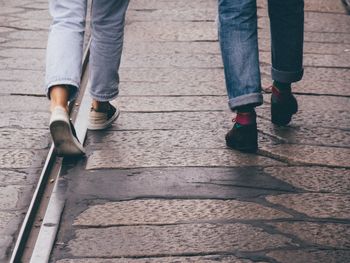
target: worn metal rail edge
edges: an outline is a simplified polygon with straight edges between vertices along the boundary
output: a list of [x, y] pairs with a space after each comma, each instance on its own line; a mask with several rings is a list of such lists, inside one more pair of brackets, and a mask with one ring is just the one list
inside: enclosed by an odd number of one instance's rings
[[[60, 220], [64, 205], [64, 198], [59, 192], [59, 177], [62, 166], [62, 158], [57, 157], [54, 149], [54, 145], [52, 144], [47, 156], [44, 166], [39, 179], [26, 215], [19, 232], [15, 246], [11, 256], [10, 263], [30, 262], [33, 263], [44, 263], [48, 262], [58, 229]], [[88, 64], [91, 39], [90, 38], [85, 50], [82, 63], [82, 71], [81, 86], [78, 98], [74, 102], [70, 103], [70, 116], [75, 126], [78, 138], [80, 142], [84, 142], [87, 130], [87, 115], [91, 104], [91, 100], [87, 93], [89, 83], [88, 80]]]

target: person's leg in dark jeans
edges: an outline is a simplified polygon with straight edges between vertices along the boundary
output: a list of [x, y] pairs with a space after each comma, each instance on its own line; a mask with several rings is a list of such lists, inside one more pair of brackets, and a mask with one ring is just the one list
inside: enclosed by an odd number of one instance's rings
[[271, 46], [272, 56], [272, 67], [271, 72], [273, 83], [271, 102], [271, 120], [274, 124], [281, 125], [287, 125], [291, 120], [292, 115], [296, 113], [298, 109], [297, 102], [291, 91], [291, 83], [301, 80], [303, 73], [303, 45], [304, 23], [304, 0], [268, 0], [268, 5], [270, 21], [272, 48]]
[[255, 107], [263, 103], [263, 99], [261, 93], [261, 86], [259, 64], [257, 32], [257, 15], [256, 0], [218, 0], [219, 16], [219, 38], [224, 68], [229, 107], [232, 111], [237, 113], [234, 126], [226, 136], [226, 144], [231, 148], [243, 151], [256, 151], [257, 147], [257, 132]]

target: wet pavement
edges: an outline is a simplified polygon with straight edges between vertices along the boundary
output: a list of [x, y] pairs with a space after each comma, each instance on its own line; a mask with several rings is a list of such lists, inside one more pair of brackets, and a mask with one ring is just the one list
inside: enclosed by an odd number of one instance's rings
[[[217, 9], [215, 0], [172, 1], [164, 0], [132, 0], [128, 11], [124, 51], [120, 76], [122, 81], [118, 103], [122, 112], [120, 118], [109, 130], [102, 132], [89, 132], [86, 141], [87, 157], [77, 163], [65, 165], [60, 183], [66, 187], [66, 203], [51, 262], [67, 263], [172, 262], [277, 262], [281, 263], [310, 262], [350, 262], [350, 85], [350, 19], [340, 1], [306, 0], [305, 43], [305, 75], [303, 80], [294, 86], [301, 109], [288, 127], [276, 127], [270, 123], [269, 94], [264, 94], [265, 104], [257, 109], [260, 148], [257, 154], [244, 154], [225, 148], [224, 135], [231, 126], [232, 114], [228, 109], [215, 21]], [[0, 173], [4, 171], [4, 189], [0, 195], [15, 196], [28, 179], [22, 171], [35, 170], [33, 163], [38, 151], [43, 154], [47, 146], [45, 98], [25, 96], [20, 104], [11, 91], [2, 91], [1, 98], [9, 102], [10, 113], [2, 110], [2, 131], [24, 137], [28, 140], [21, 144], [8, 134], [0, 150]], [[259, 1], [259, 37], [262, 78], [265, 87], [270, 85], [269, 29], [265, 1]], [[1, 198], [0, 207], [0, 229], [9, 229], [6, 220], [19, 211], [12, 199]], [[41, 70], [38, 57], [24, 49], [21, 54], [31, 60], [22, 64]], [[20, 110], [27, 119], [31, 110], [37, 112], [29, 127], [26, 121], [16, 119]], [[8, 51], [9, 61], [15, 60], [17, 51]]]

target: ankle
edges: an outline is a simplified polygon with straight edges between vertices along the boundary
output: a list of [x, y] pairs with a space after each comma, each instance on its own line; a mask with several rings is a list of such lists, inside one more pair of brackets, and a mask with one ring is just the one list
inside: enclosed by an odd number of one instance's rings
[[256, 122], [256, 114], [254, 108], [252, 109], [254, 110], [247, 112], [242, 112], [238, 111], [235, 120], [235, 122], [240, 125], [248, 125], [255, 124]]
[[280, 93], [291, 93], [291, 83], [285, 83], [277, 81], [274, 81], [273, 84], [273, 88]]
[[110, 106], [109, 102], [104, 102], [93, 100], [92, 103], [92, 107], [95, 111], [100, 112], [104, 112], [109, 110]]

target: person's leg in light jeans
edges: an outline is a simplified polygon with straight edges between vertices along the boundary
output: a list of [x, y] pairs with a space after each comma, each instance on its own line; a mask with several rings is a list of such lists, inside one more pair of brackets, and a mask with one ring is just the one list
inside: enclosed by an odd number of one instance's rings
[[[50, 0], [50, 12], [53, 18], [53, 22], [50, 31], [47, 50], [46, 73], [46, 93], [50, 99], [50, 89], [58, 85], [67, 87], [69, 94], [69, 101], [75, 98], [80, 87], [81, 65], [83, 50], [83, 41], [85, 25], [86, 9], [86, 0]], [[118, 71], [122, 51], [125, 15], [129, 0], [95, 0], [92, 4], [92, 40], [90, 52], [90, 68], [91, 94], [93, 99], [103, 102], [113, 100], [118, 94], [118, 86], [119, 82]]]
[[53, 19], [48, 40], [46, 56], [46, 70], [45, 87], [47, 96], [51, 99], [51, 88], [57, 86], [61, 85], [66, 87], [69, 94], [69, 100], [75, 99], [80, 85], [82, 56], [83, 52], [83, 42], [85, 26], [86, 8], [86, 0], [50, 0], [49, 5], [50, 13]]
[[[70, 122], [67, 112], [68, 102], [76, 98], [79, 90], [82, 67], [83, 44], [87, 4], [87, 0], [50, 0], [50, 13], [53, 19], [48, 41], [46, 68], [46, 93], [51, 102], [51, 110], [50, 129], [57, 151], [61, 155], [80, 155], [85, 152], [75, 137], [74, 128]], [[91, 94], [93, 98], [93, 109], [96, 110], [94, 117], [95, 124], [94, 129], [103, 129], [109, 126], [119, 116], [119, 111], [108, 102], [118, 96], [118, 86], [119, 82], [118, 73], [122, 48], [125, 14], [129, 0], [95, 0], [92, 4], [92, 40], [90, 56], [90, 68]]]
[[121, 58], [123, 43], [125, 16], [126, 11], [128, 6], [129, 0], [95, 0], [92, 4], [92, 39], [90, 52], [90, 75], [91, 87], [90, 94], [94, 100], [102, 102], [110, 101], [117, 97], [119, 91], [118, 87], [119, 83], [119, 78], [118, 71]]
[[229, 99], [229, 108], [233, 111], [240, 107], [249, 105], [256, 106], [261, 105], [263, 101], [261, 93], [261, 86], [259, 64], [257, 29], [257, 15], [256, 0], [218, 0], [219, 4], [219, 38], [224, 68], [227, 92]]

